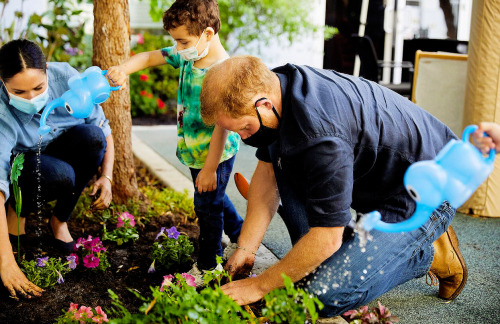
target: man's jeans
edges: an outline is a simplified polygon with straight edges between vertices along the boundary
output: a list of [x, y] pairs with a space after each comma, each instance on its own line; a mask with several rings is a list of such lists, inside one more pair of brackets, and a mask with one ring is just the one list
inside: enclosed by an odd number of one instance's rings
[[[222, 250], [221, 241], [223, 230], [229, 237], [232, 242], [237, 242], [243, 221], [225, 192], [233, 167], [235, 156], [219, 164], [217, 171], [217, 188], [213, 191], [198, 193], [195, 185], [194, 202], [194, 206], [196, 214], [198, 218], [200, 230], [199, 243], [199, 255], [197, 263], [200, 270], [206, 270], [216, 266], [216, 255], [222, 256]], [[198, 175], [201, 170], [190, 168], [193, 181], [194, 184]]]
[[[361, 249], [358, 235], [352, 236], [344, 241], [340, 249], [318, 267], [312, 274], [301, 280], [299, 284], [318, 297], [325, 306], [320, 312], [321, 316], [330, 317], [342, 314], [346, 311], [366, 304], [393, 288], [414, 278], [421, 277], [429, 271], [434, 255], [434, 249], [432, 244], [441, 234], [445, 232], [455, 213], [455, 209], [446, 202], [434, 212], [426, 223], [419, 229], [406, 233], [386, 233], [374, 230], [369, 233], [373, 236], [373, 240], [368, 242], [364, 250]], [[293, 197], [293, 192], [284, 191], [280, 193], [283, 205], [281, 215], [291, 235], [292, 243], [294, 244], [309, 231], [304, 205]], [[383, 214], [388, 211], [379, 210]]]
[[[40, 205], [53, 200], [57, 200], [53, 213], [62, 223], [68, 221], [75, 206], [83, 190], [91, 178], [96, 174], [103, 159], [106, 148], [106, 139], [101, 129], [95, 125], [81, 124], [72, 128], [50, 143], [42, 153], [40, 159]], [[22, 207], [21, 216], [25, 217], [38, 210], [37, 203], [38, 186], [37, 165], [37, 152], [26, 152], [24, 166], [19, 181], [22, 194]], [[15, 202], [12, 194], [10, 200], [11, 206], [15, 208]]]

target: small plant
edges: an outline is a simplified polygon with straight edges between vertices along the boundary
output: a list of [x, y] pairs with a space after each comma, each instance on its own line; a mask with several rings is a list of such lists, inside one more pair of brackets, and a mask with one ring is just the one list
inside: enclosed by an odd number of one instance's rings
[[249, 313], [245, 312], [240, 306], [218, 288], [214, 289], [206, 288], [199, 292], [193, 286], [189, 285], [185, 278], [180, 274], [175, 274], [176, 284], [172, 283], [174, 277], [169, 277], [164, 283], [162, 291], [157, 287], [152, 289], [152, 299], [145, 298], [133, 291], [137, 298], [141, 299], [144, 303], [139, 309], [140, 313], [133, 314], [125, 308], [115, 293], [109, 290], [115, 308], [113, 310], [114, 317], [112, 322], [117, 324], [126, 323], [227, 323], [235, 324], [246, 323], [256, 323], [255, 319], [251, 318]]
[[71, 268], [70, 261], [64, 262], [58, 258], [51, 258], [47, 257], [39, 257], [35, 260], [27, 261], [25, 260], [21, 261], [21, 268], [28, 280], [41, 288], [46, 288], [55, 285], [56, 283], [60, 284], [64, 283], [63, 277], [74, 268]]
[[[13, 188], [13, 193], [15, 200], [15, 209], [17, 217], [18, 223], [18, 235], [20, 231], [19, 224], [19, 218], [21, 214], [22, 204], [22, 198], [21, 189], [19, 186], [18, 181], [21, 174], [21, 170], [23, 169], [24, 159], [24, 154], [23, 153], [16, 155], [16, 156], [13, 162], [11, 170], [10, 178]], [[18, 237], [18, 262], [20, 262], [20, 234]]]
[[205, 286], [207, 286], [211, 283], [214, 283], [215, 287], [220, 287], [223, 278], [227, 278], [228, 281], [232, 281], [232, 279], [228, 272], [223, 268], [222, 264], [223, 262], [221, 257], [216, 255], [216, 259], [217, 265], [214, 270], [210, 271], [206, 271], [205, 276], [204, 274], [203, 279]]
[[350, 310], [344, 313], [343, 316], [350, 324], [361, 324], [378, 323], [382, 323], [391, 324], [395, 322], [399, 322], [399, 319], [396, 317], [391, 315], [389, 309], [381, 304], [380, 301], [377, 301], [379, 307], [373, 307], [363, 306], [356, 310]]
[[155, 264], [156, 262], [167, 269], [171, 268], [173, 266], [179, 266], [191, 261], [191, 255], [194, 251], [194, 247], [186, 235], [180, 235], [175, 226], [174, 226], [169, 229], [162, 227], [156, 238], [157, 242], [154, 243], [152, 255], [153, 262], [148, 271], [150, 273], [155, 271]]
[[78, 308], [79, 304], [70, 303], [70, 307], [67, 312], [63, 310], [63, 314], [57, 319], [56, 324], [85, 323], [98, 323], [109, 322], [107, 315], [100, 306], [95, 307], [93, 310], [92, 307], [83, 306], [83, 305]]
[[117, 244], [119, 246], [130, 241], [136, 241], [139, 237], [137, 229], [135, 226], [135, 220], [133, 215], [127, 212], [122, 212], [118, 217], [116, 228], [112, 232], [107, 232], [105, 224], [103, 231], [103, 240], [115, 241]]
[[296, 288], [290, 278], [282, 273], [284, 281], [285, 288], [277, 289], [273, 290], [264, 297], [265, 301], [265, 306], [262, 310], [262, 316], [266, 318], [269, 321], [275, 323], [305, 323], [309, 314], [314, 324], [319, 316], [317, 312], [316, 308], [321, 309], [325, 306], [315, 297], [311, 295], [306, 291], [300, 288]]
[[78, 239], [74, 249], [81, 253], [81, 259], [84, 267], [96, 270], [104, 271], [110, 266], [109, 262], [107, 258], [107, 249], [103, 245], [101, 241], [98, 237], [94, 238], [89, 235], [87, 239], [83, 238], [83, 237]]

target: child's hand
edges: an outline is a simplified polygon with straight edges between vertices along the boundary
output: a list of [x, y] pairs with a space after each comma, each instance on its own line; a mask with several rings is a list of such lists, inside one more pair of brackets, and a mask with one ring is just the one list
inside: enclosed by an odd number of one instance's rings
[[[476, 146], [483, 154], [488, 154], [491, 149], [496, 149], [500, 144], [500, 125], [490, 122], [481, 122], [478, 128], [473, 134], [473, 139]], [[500, 150], [497, 150], [497, 154], [500, 153]], [[484, 136], [485, 132], [488, 136]]]
[[120, 90], [121, 89], [123, 89], [126, 84], [127, 78], [127, 74], [119, 67], [121, 66], [113, 66], [108, 69], [106, 75], [111, 82], [116, 86], [121, 86]]
[[199, 193], [201, 193], [215, 190], [217, 187], [217, 175], [216, 171], [209, 171], [204, 168], [202, 168], [198, 175], [196, 179], [195, 185]]

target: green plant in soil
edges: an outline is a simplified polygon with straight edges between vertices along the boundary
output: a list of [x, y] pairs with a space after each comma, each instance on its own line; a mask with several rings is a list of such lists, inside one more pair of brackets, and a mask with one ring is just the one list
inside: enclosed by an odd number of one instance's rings
[[180, 234], [174, 226], [169, 229], [162, 228], [160, 232], [157, 236], [157, 240], [153, 245], [152, 257], [153, 261], [152, 267], [150, 271], [154, 271], [154, 264], [156, 263], [166, 269], [170, 269], [175, 266], [180, 266], [192, 261], [191, 256], [194, 251], [194, 248], [188, 236]]
[[283, 274], [282, 275], [284, 282], [285, 288], [273, 290], [265, 296], [265, 306], [262, 310], [262, 316], [271, 322], [278, 323], [305, 323], [309, 314], [309, 316], [314, 324], [318, 318], [317, 309], [322, 309], [323, 305], [317, 298], [311, 295], [306, 291], [300, 288], [296, 288], [290, 278]]
[[103, 240], [115, 241], [117, 244], [119, 246], [130, 241], [135, 242], [139, 237], [137, 229], [135, 226], [135, 219], [133, 215], [127, 212], [123, 212], [118, 216], [118, 220], [115, 229], [109, 232], [107, 231], [106, 224], [103, 225]]
[[21, 268], [29, 281], [41, 288], [51, 287], [57, 283], [61, 284], [65, 282], [63, 278], [70, 271], [69, 262], [64, 262], [58, 258], [52, 258], [46, 257], [41, 257], [31, 261], [21, 260]]
[[[23, 169], [24, 159], [24, 154], [22, 153], [16, 156], [13, 162], [11, 170], [10, 179], [13, 186], [13, 193], [15, 200], [15, 209], [17, 217], [18, 225], [18, 235], [20, 231], [19, 218], [21, 213], [22, 205], [22, 197], [21, 190], [18, 183], [18, 180], [21, 174], [21, 170]], [[18, 258], [18, 262], [20, 262], [20, 236], [18, 236], [18, 252], [17, 254]]]

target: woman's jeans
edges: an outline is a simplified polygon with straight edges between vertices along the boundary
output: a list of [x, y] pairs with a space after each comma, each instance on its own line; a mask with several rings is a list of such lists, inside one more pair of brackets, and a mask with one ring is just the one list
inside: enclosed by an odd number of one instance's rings
[[[233, 167], [235, 156], [219, 164], [217, 171], [217, 188], [213, 191], [199, 193], [195, 185], [194, 202], [194, 206], [200, 228], [199, 245], [199, 256], [197, 262], [199, 269], [204, 270], [210, 269], [216, 266], [216, 256], [222, 256], [223, 251], [221, 244], [222, 235], [223, 231], [227, 234], [232, 242], [237, 242], [243, 221], [225, 192]], [[194, 184], [198, 175], [201, 170], [190, 168]]]
[[[48, 145], [41, 155], [40, 160], [40, 187], [38, 191], [37, 160], [37, 152], [25, 152], [25, 163], [19, 181], [22, 194], [22, 206], [21, 217], [27, 217], [30, 213], [38, 211], [37, 200], [37, 194], [39, 193], [40, 207], [48, 201], [57, 200], [53, 213], [62, 223], [68, 221], [84, 188], [92, 177], [96, 174], [103, 159], [107, 144], [106, 139], [101, 129], [95, 125], [81, 124], [70, 129]], [[10, 200], [11, 207], [15, 208], [15, 202], [12, 194]]]
[[[393, 288], [414, 278], [421, 277], [429, 271], [434, 255], [434, 249], [432, 244], [448, 227], [455, 213], [455, 209], [445, 202], [434, 212], [426, 223], [420, 228], [411, 232], [403, 233], [388, 233], [372, 230], [370, 233], [374, 239], [367, 243], [365, 249], [360, 248], [359, 235], [352, 236], [345, 240], [339, 250], [321, 264], [313, 273], [302, 280], [299, 284], [318, 297], [325, 307], [319, 312], [321, 316], [332, 317], [366, 304]], [[290, 233], [293, 245], [309, 231], [305, 209], [304, 205], [294, 198], [292, 191], [284, 192], [280, 191], [283, 207], [280, 213]], [[388, 211], [379, 210], [383, 215]]]

